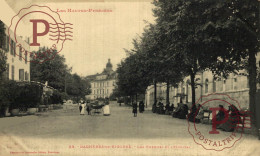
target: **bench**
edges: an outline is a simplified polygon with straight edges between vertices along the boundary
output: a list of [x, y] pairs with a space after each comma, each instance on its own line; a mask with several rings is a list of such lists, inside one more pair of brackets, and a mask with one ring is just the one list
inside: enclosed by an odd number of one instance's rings
[[203, 119], [204, 121], [204, 119], [208, 119], [208, 124], [210, 122], [210, 118], [212, 111], [210, 110], [206, 110], [208, 109], [204, 110]]
[[[242, 131], [244, 131], [244, 128], [251, 128], [250, 124], [251, 126], [251, 122], [250, 115], [249, 111], [245, 110], [241, 110], [239, 111], [241, 119], [241, 124], [240, 122], [237, 126], [239, 127], [237, 128], [242, 128]], [[245, 126], [248, 125], [250, 126]]]

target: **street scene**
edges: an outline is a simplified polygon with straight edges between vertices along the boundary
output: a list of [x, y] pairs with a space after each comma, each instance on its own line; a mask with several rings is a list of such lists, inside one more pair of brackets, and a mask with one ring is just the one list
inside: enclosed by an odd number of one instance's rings
[[[116, 102], [111, 102], [111, 116], [105, 116], [100, 114], [80, 116], [78, 107], [71, 105], [67, 105], [67, 108], [55, 110], [49, 112], [39, 113], [35, 116], [16, 117], [1, 119], [1, 140], [7, 143], [5, 147], [1, 146], [2, 155], [8, 154], [7, 151], [19, 152], [24, 151], [37, 152], [47, 152], [40, 155], [87, 155], [94, 152], [94, 155], [102, 155], [106, 154], [111, 155], [195, 155], [240, 155], [253, 155], [258, 153], [260, 144], [257, 138], [251, 135], [245, 134], [239, 144], [230, 149], [220, 152], [208, 151], [198, 146], [193, 141], [187, 130], [187, 121], [163, 115], [153, 114], [150, 108], [142, 113], [137, 113], [137, 118], [133, 118], [131, 107], [123, 106], [120, 107]], [[205, 132], [211, 125], [201, 125]], [[220, 137], [226, 134], [221, 133]], [[21, 149], [18, 151], [12, 149], [14, 149]], [[54, 153], [51, 154], [47, 151]]]
[[28, 1], [0, 0], [0, 152], [0, 156], [15, 155], [35, 156], [54, 155], [68, 156], [83, 155], [116, 155], [120, 156], [145, 155], [163, 156], [174, 155], [194, 156], [207, 155], [247, 155], [260, 156], [260, 38], [260, 0], [228, 0], [224, 1], [198, 0], [153, 0], [133, 1], [95, 0], [91, 1], [85, 0], [32, 0]]

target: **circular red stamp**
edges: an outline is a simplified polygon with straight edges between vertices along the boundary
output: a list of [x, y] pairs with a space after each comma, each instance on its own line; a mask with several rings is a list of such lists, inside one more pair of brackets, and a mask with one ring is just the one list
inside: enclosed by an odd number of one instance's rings
[[193, 139], [195, 143], [201, 146], [205, 149], [208, 150], [221, 151], [225, 149], [231, 148], [242, 138], [243, 128], [243, 117], [240, 105], [237, 100], [233, 99], [229, 95], [225, 94], [210, 94], [206, 96], [203, 96], [193, 105], [187, 118], [188, 124], [188, 130]]
[[[74, 24], [69, 23], [65, 23], [61, 18], [59, 14], [47, 6], [32, 5], [31, 7], [23, 8], [12, 18], [10, 26], [8, 27], [9, 43], [11, 50], [11, 54], [16, 55], [22, 58], [26, 61], [35, 62], [41, 63], [54, 58], [56, 54], [62, 51], [64, 44], [66, 40], [72, 40], [72, 25]], [[27, 39], [20, 36], [21, 34]]]

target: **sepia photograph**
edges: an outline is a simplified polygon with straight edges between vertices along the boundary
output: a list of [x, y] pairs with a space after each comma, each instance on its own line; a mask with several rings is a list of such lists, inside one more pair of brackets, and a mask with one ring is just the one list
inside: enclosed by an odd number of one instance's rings
[[0, 156], [163, 156], [260, 156], [260, 0], [255, 0], [0, 0]]

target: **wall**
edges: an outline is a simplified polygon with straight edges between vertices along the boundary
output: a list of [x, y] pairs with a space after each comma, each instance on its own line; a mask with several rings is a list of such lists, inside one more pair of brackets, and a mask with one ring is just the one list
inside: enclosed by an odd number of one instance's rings
[[[198, 79], [197, 83], [199, 84], [196, 89], [196, 101], [200, 99], [201, 96], [205, 96], [209, 94], [215, 93], [220, 94], [228, 94], [232, 98], [239, 102], [241, 108], [249, 108], [249, 92], [248, 77], [243, 75], [247, 73], [244, 71], [240, 71], [240, 75], [236, 75], [232, 74], [226, 79], [223, 78], [218, 80], [214, 80], [211, 71], [204, 71], [206, 72], [196, 74], [196, 79]], [[174, 103], [175, 107], [180, 101], [180, 97], [175, 97], [179, 93], [183, 93], [188, 96], [183, 98], [183, 103], [189, 103], [192, 101], [190, 81], [190, 77], [186, 77], [183, 81], [179, 83], [178, 87], [174, 88], [175, 87], [170, 87], [170, 103]], [[159, 101], [159, 97], [163, 97], [162, 101], [165, 105], [166, 101], [166, 83], [157, 84], [157, 97]], [[154, 102], [154, 89], [153, 84], [147, 88], [146, 93], [146, 97], [147, 105], [152, 105]], [[223, 95], [215, 95], [214, 98], [226, 99], [227, 97]], [[215, 101], [210, 103], [211, 105], [218, 106], [220, 102]], [[207, 98], [202, 98], [200, 102], [210, 99], [212, 97], [205, 97]]]
[[[10, 43], [9, 45], [7, 41], [6, 43], [6, 47], [8, 45], [7, 49], [3, 48], [6, 53], [7, 59], [7, 63], [9, 67], [7, 72], [8, 78], [11, 79], [18, 81], [20, 80], [19, 77], [19, 70], [23, 68], [24, 72], [23, 80], [25, 80], [25, 73], [28, 73], [28, 80], [26, 81], [30, 81], [30, 64], [29, 59], [30, 61], [29, 52], [27, 56], [27, 61], [24, 60], [25, 56], [25, 52], [22, 52], [22, 57], [19, 56], [19, 52], [20, 48], [17, 46], [15, 47], [16, 51], [16, 56], [15, 54], [11, 54], [11, 50]], [[25, 50], [26, 51], [30, 51], [30, 48], [28, 43], [21, 38], [22, 37], [17, 36], [16, 40], [17, 38], [18, 43], [20, 43]], [[6, 28], [5, 33], [6, 31], [6, 42], [8, 39], [8, 28], [9, 27], [5, 26]], [[14, 38], [13, 33], [9, 33], [11, 34], [11, 40], [15, 41]], [[14, 68], [14, 77], [12, 77], [12, 65]]]

